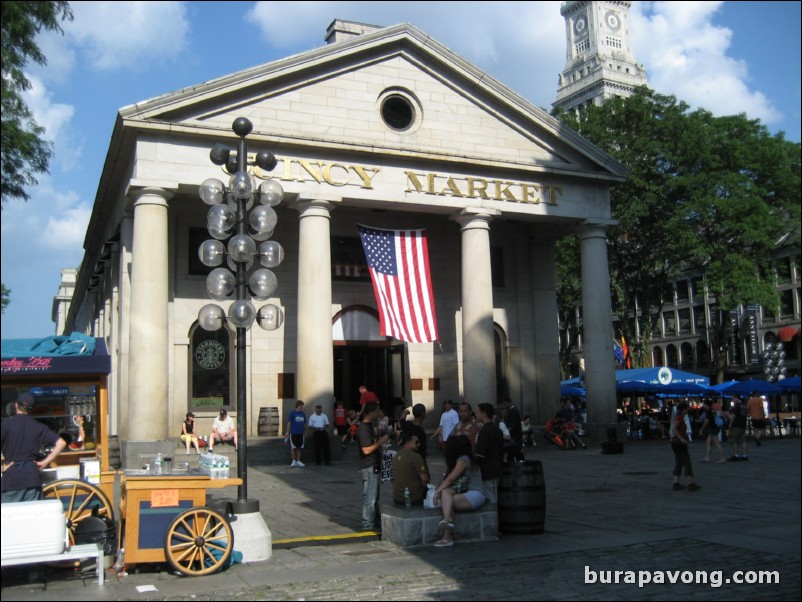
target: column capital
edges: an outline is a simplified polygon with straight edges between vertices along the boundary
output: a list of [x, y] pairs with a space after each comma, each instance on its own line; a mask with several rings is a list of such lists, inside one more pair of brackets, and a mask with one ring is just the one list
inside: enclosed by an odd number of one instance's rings
[[330, 213], [343, 201], [341, 197], [331, 195], [317, 194], [301, 194], [291, 206], [299, 212], [301, 218], [314, 216], [330, 218]]
[[489, 224], [493, 218], [502, 214], [500, 210], [485, 208], [467, 207], [452, 215], [450, 218], [460, 224], [462, 231], [473, 229], [482, 229], [489, 230]]
[[132, 182], [129, 186], [126, 192], [126, 196], [132, 201], [134, 207], [145, 204], [154, 204], [166, 206], [168, 201], [175, 195], [174, 191], [166, 188], [155, 186], [137, 186]]
[[607, 220], [588, 220], [584, 221], [577, 229], [581, 239], [597, 237], [606, 238], [606, 234], [608, 229], [618, 224], [618, 221], [613, 219]]

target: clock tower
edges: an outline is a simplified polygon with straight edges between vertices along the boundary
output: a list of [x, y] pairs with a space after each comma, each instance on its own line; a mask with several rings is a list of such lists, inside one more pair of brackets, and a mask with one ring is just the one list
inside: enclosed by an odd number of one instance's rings
[[636, 87], [648, 85], [644, 67], [636, 62], [631, 50], [628, 14], [632, 2], [626, 1], [569, 1], [562, 4], [561, 13], [565, 20], [567, 46], [566, 65], [559, 77], [557, 98], [552, 106], [577, 111], [591, 103], [600, 104], [612, 95], [629, 96]]

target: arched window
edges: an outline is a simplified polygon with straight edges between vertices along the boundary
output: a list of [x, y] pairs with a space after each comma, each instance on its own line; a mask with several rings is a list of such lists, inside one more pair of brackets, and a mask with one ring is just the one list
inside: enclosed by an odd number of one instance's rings
[[666, 365], [669, 367], [679, 368], [678, 361], [678, 354], [676, 346], [672, 344], [668, 344], [666, 348]]
[[693, 346], [690, 342], [686, 342], [681, 345], [680, 369], [687, 370], [693, 369], [694, 365], [694, 357]]
[[509, 396], [509, 384], [507, 376], [507, 340], [506, 335], [501, 327], [494, 323], [495, 372], [496, 372], [496, 382], [497, 398], [496, 403], [500, 403], [504, 399]]
[[217, 411], [222, 408], [233, 409], [233, 396], [234, 352], [233, 335], [225, 326], [214, 332], [204, 330], [196, 323], [192, 328], [190, 334], [189, 362], [190, 368], [189, 380], [190, 386], [190, 396], [188, 407], [190, 411]]
[[335, 318], [332, 327], [332, 341], [388, 341], [387, 337], [380, 334], [380, 323], [375, 311], [370, 308], [361, 306], [351, 306], [342, 310]]
[[655, 346], [652, 351], [653, 361], [653, 366], [658, 367], [664, 365], [662, 348], [658, 346]]

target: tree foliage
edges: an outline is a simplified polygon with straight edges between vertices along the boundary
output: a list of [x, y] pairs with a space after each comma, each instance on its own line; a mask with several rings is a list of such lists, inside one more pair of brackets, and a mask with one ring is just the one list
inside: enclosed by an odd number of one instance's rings
[[[777, 294], [770, 268], [778, 240], [789, 232], [798, 246], [800, 225], [800, 145], [785, 140], [783, 134], [772, 136], [760, 122], [741, 115], [716, 117], [706, 110], [689, 111], [687, 104], [641, 87], [629, 98], [613, 97], [600, 106], [590, 106], [578, 117], [564, 114], [558, 116], [585, 137], [618, 159], [632, 171], [627, 181], [611, 190], [612, 215], [619, 223], [608, 232], [608, 249], [614, 310], [619, 318], [620, 335], [627, 337], [636, 364], [648, 357], [652, 337], [658, 325], [664, 303], [672, 300], [671, 281], [684, 272], [702, 273], [718, 308], [725, 311], [753, 302], [776, 308]], [[724, 366], [725, 328], [720, 320], [714, 338], [722, 352], [716, 359], [720, 373]], [[576, 262], [576, 253], [563, 253], [565, 246], [558, 249], [558, 262]], [[559, 268], [559, 273], [579, 270], [577, 263], [571, 268]]]
[[28, 200], [29, 196], [24, 187], [38, 183], [33, 174], [47, 172], [52, 154], [52, 144], [42, 138], [45, 130], [36, 123], [30, 110], [22, 97], [24, 91], [32, 86], [24, 71], [29, 59], [40, 65], [46, 65], [46, 58], [35, 41], [35, 37], [42, 29], [63, 32], [59, 22], [72, 19], [73, 15], [68, 2], [63, 1], [49, 2], [2, 1], [1, 5], [2, 41], [2, 129], [0, 197], [3, 204], [12, 197]]

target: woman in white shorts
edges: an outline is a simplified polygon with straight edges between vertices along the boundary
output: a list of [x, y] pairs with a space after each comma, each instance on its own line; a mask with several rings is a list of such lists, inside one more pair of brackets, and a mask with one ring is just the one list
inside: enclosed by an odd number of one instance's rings
[[[444, 519], [439, 523], [443, 530], [443, 536], [434, 543], [434, 547], [446, 547], [453, 546], [454, 516], [455, 511], [468, 512], [475, 510], [482, 506], [487, 500], [480, 470], [473, 458], [468, 437], [464, 436], [452, 436], [447, 442], [446, 455], [456, 457], [454, 467], [437, 488], [435, 494], [435, 503], [440, 503]], [[454, 487], [460, 477], [467, 477], [467, 487], [465, 491], [458, 493]]]

